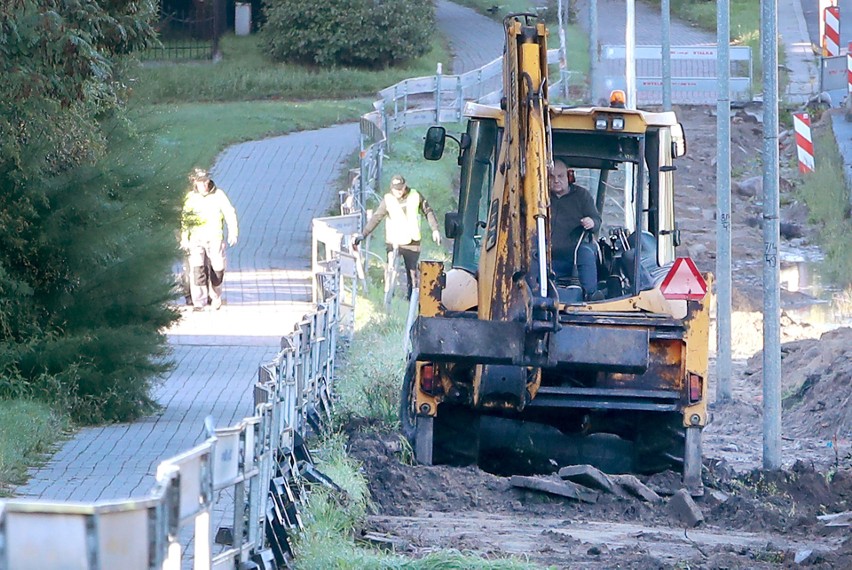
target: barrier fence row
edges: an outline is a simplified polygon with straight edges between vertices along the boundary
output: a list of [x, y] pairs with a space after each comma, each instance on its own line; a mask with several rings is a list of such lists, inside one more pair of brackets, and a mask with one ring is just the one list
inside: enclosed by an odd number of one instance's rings
[[312, 485], [335, 486], [315, 468], [304, 439], [309, 431], [319, 432], [331, 421], [335, 357], [340, 321], [340, 267], [337, 261], [321, 263], [316, 283], [320, 298], [313, 312], [304, 316], [293, 332], [282, 338], [280, 350], [272, 361], [260, 366], [254, 392], [254, 414], [231, 426], [220, 429], [206, 423], [208, 437], [202, 444], [158, 464], [155, 487], [147, 498], [82, 504], [7, 499], [0, 506], [0, 570], [84, 569], [89, 570], [175, 570], [192, 566], [195, 570], [218, 569], [269, 569], [286, 567], [293, 554], [291, 536], [302, 526], [300, 510]]

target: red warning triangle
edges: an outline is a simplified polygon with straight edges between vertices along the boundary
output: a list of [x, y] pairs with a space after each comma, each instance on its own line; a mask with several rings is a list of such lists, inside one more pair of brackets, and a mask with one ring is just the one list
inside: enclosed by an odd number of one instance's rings
[[700, 300], [707, 292], [707, 285], [691, 258], [677, 258], [674, 263], [672, 268], [663, 281], [661, 287], [662, 294], [668, 299]]

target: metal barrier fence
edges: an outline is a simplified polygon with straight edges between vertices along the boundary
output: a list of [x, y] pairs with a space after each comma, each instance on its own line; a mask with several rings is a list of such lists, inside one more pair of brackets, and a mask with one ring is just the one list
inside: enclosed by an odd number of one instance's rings
[[[706, 105], [715, 103], [717, 99], [717, 45], [700, 46], [671, 46], [671, 77], [672, 103]], [[644, 45], [635, 47], [636, 73], [636, 95], [638, 106], [662, 104], [662, 59], [661, 46]], [[750, 46], [730, 46], [730, 97], [733, 102], [751, 102], [753, 69]], [[595, 93], [595, 99], [605, 98], [612, 89], [626, 89], [624, 66], [626, 50], [625, 46], [604, 45], [601, 52], [604, 92]]]
[[[374, 110], [362, 116], [360, 122], [360, 163], [358, 168], [352, 171], [349, 191], [341, 194], [341, 214], [361, 213], [361, 228], [366, 222], [366, 202], [371, 198], [377, 201], [381, 198], [380, 184], [382, 169], [382, 160], [389, 147], [389, 134], [413, 126], [458, 122], [462, 120], [464, 105], [469, 101], [498, 104], [502, 94], [502, 55], [480, 68], [458, 75], [443, 75], [440, 63], [435, 75], [406, 79], [379, 92], [380, 99], [373, 103]], [[548, 64], [559, 63], [559, 49], [549, 49], [548, 54]], [[549, 88], [551, 93], [558, 93], [562, 88], [561, 79], [551, 84]], [[566, 81], [570, 81], [577, 73], [569, 72], [564, 75]]]
[[295, 330], [283, 338], [276, 358], [260, 367], [255, 387], [254, 414], [225, 429], [207, 425], [208, 439], [194, 448], [158, 464], [156, 483], [148, 498], [83, 504], [59, 503], [25, 500], [7, 500], [0, 503], [0, 570], [48, 570], [59, 569], [104, 570], [177, 570], [186, 565], [183, 545], [192, 544], [192, 567], [196, 570], [219, 569], [284, 568], [292, 556], [291, 535], [301, 524], [300, 510], [312, 485], [336, 486], [315, 469], [304, 439], [309, 429], [318, 432], [331, 420], [331, 398], [339, 320], [340, 267], [337, 261], [324, 262], [316, 280], [322, 301], [295, 326]]

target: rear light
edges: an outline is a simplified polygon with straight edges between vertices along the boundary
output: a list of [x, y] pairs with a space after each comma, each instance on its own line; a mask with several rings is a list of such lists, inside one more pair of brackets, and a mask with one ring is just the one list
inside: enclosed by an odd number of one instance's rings
[[443, 393], [443, 386], [441, 382], [440, 375], [436, 373], [436, 366], [432, 363], [426, 363], [421, 366], [420, 371], [420, 389], [424, 392], [431, 395], [437, 395]]
[[692, 404], [696, 403], [702, 399], [703, 385], [703, 379], [700, 375], [693, 373], [688, 373], [688, 379], [689, 401]]

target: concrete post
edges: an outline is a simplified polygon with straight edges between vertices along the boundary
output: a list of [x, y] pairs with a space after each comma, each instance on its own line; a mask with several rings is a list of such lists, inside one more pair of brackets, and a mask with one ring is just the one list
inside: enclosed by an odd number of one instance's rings
[[764, 286], [763, 323], [764, 346], [763, 359], [763, 466], [767, 469], [777, 470], [781, 467], [780, 446], [781, 418], [780, 383], [780, 276], [778, 255], [780, 238], [779, 227], [779, 192], [778, 105], [777, 10], [777, 0], [761, 0], [761, 40], [764, 93], [763, 101], [764, 115], [763, 186], [764, 190], [763, 209], [764, 264], [763, 279]]
[[729, 0], [717, 0], [717, 144], [716, 187], [717, 209], [716, 223], [717, 241], [716, 272], [716, 315], [717, 337], [716, 380], [716, 400], [720, 402], [730, 401], [731, 397], [731, 368], [732, 364], [731, 347], [732, 274], [731, 253], [732, 236], [731, 223], [731, 157], [730, 140], [731, 136], [730, 113], [730, 54], [729, 45], [730, 33]]

